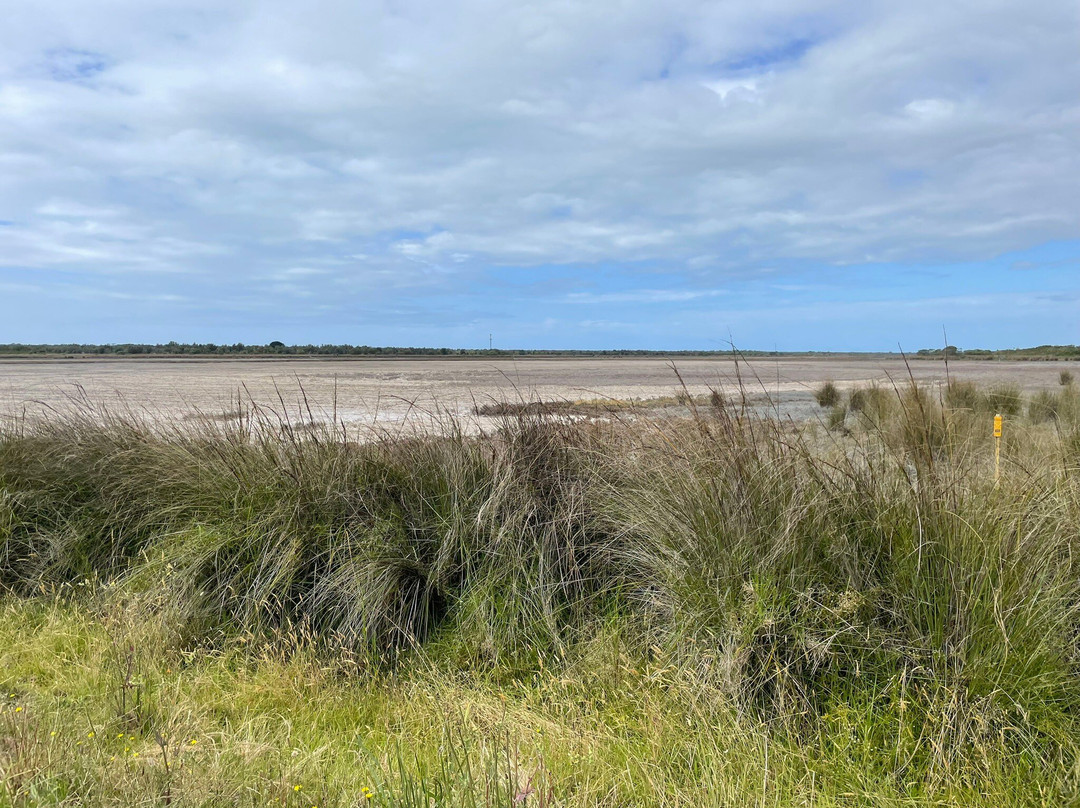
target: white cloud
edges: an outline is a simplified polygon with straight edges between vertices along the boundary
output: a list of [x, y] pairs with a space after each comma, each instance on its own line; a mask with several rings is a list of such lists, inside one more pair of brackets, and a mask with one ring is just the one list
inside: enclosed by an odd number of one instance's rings
[[748, 79], [730, 79], [701, 82], [703, 86], [715, 93], [723, 102], [727, 102], [729, 98], [733, 101], [742, 100], [757, 100], [759, 96], [758, 85], [760, 81], [756, 78]]
[[904, 108], [907, 113], [920, 120], [931, 122], [946, 119], [951, 116], [955, 109], [955, 104], [948, 100], [935, 98], [919, 99], [909, 102]]
[[42, 1], [9, 8], [0, 38], [0, 208], [2, 261], [7, 267], [199, 271], [231, 282], [314, 265], [356, 288], [434, 288], [472, 277], [484, 267], [662, 261], [669, 273], [708, 280], [791, 259], [840, 264], [872, 261], [973, 259], [1077, 235], [1080, 117], [1077, 6], [1065, 0], [1035, 4], [967, 3], [712, 2], [700, 0], [565, 3], [318, 2], [173, 0]]
[[712, 298], [726, 294], [726, 290], [716, 289], [688, 290], [654, 289], [640, 289], [635, 291], [600, 293], [572, 293], [566, 296], [566, 301], [572, 303], [590, 304], [605, 303], [661, 303], [684, 302], [705, 298]]

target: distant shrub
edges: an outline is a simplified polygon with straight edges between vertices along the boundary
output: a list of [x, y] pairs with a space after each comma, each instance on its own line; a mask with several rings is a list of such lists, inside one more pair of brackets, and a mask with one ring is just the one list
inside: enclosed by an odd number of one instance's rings
[[866, 408], [868, 396], [867, 390], [863, 388], [856, 388], [849, 392], [849, 401], [848, 405], [850, 410], [854, 412], [861, 412]]
[[1063, 437], [1063, 450], [1066, 467], [1071, 469], [1074, 472], [1080, 472], [1080, 429], [1075, 429], [1070, 433]]
[[1074, 426], [1080, 426], [1080, 392], [1075, 385], [1069, 385], [1057, 393], [1057, 418], [1062, 423]]
[[837, 405], [830, 410], [827, 422], [828, 428], [833, 431], [840, 431], [844, 429], [846, 420], [847, 410], [843, 405]]
[[1022, 411], [1023, 405], [1023, 396], [1018, 384], [998, 384], [987, 391], [986, 400], [988, 407], [996, 413], [1012, 416], [1018, 415]]
[[1062, 386], [1071, 386], [1074, 382], [1074, 375], [1068, 370], [1062, 370], [1059, 375], [1059, 384]]
[[826, 381], [815, 393], [815, 398], [820, 407], [826, 408], [835, 407], [840, 403], [841, 397], [840, 391], [832, 381]]
[[1055, 393], [1044, 390], [1035, 394], [1029, 403], [1028, 412], [1029, 417], [1033, 422], [1038, 423], [1057, 419], [1062, 402], [1062, 397]]
[[981, 397], [978, 389], [974, 382], [951, 380], [945, 389], [945, 404], [949, 409], [974, 411], [978, 409], [981, 402]]
[[858, 414], [875, 422], [880, 422], [887, 418], [896, 403], [895, 391], [884, 388], [875, 384], [865, 388], [855, 388], [849, 393], [848, 402], [848, 409], [853, 413]]

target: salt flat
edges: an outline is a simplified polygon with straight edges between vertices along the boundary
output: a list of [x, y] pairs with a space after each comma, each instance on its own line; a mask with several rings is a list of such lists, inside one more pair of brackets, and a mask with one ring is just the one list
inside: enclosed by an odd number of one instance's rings
[[[133, 407], [167, 419], [186, 419], [198, 414], [217, 415], [236, 410], [238, 398], [280, 410], [282, 400], [291, 411], [310, 405], [318, 420], [336, 416], [348, 423], [399, 423], [438, 411], [469, 417], [475, 405], [507, 400], [651, 399], [673, 395], [681, 386], [672, 366], [673, 362], [691, 394], [703, 394], [716, 387], [729, 394], [738, 389], [739, 378], [750, 395], [779, 397], [785, 412], [795, 415], [812, 413], [811, 391], [825, 379], [834, 380], [842, 389], [870, 382], [903, 383], [910, 372], [902, 358], [887, 356], [769, 357], [736, 362], [730, 356], [701, 358], [545, 358], [193, 358], [152, 358], [0, 359], [0, 413], [39, 412], [48, 408], [64, 409], [77, 397], [96, 405]], [[955, 360], [948, 365], [951, 376], [985, 385], [1014, 382], [1027, 391], [1055, 388], [1060, 370], [1080, 363], [1056, 362]], [[921, 383], [942, 383], [947, 375], [942, 361], [911, 360], [910, 371]]]

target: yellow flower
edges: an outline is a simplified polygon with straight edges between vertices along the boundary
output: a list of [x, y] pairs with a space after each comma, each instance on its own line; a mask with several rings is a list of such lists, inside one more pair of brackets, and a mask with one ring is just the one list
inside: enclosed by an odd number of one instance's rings
[[23, 709], [20, 705], [18, 708], [17, 706], [15, 712], [18, 713], [22, 711]]
[[91, 731], [87, 733], [87, 738], [92, 739], [95, 737], [95, 732]]
[[293, 788], [294, 792], [298, 792], [300, 791], [302, 787], [300, 784], [296, 784]]

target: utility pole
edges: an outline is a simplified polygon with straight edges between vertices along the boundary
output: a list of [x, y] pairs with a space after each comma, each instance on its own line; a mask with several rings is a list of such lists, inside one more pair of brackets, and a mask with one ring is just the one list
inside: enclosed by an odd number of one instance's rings
[[492, 350], [493, 346], [493, 342], [492, 335], [493, 334], [489, 333], [489, 351]]

